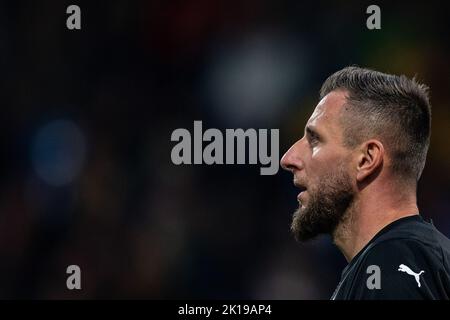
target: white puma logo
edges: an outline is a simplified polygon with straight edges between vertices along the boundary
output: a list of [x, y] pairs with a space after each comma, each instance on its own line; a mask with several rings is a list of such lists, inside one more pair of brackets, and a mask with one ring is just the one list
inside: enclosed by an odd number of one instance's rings
[[421, 287], [420, 280], [420, 275], [426, 271], [423, 271], [423, 270], [418, 273], [413, 272], [409, 267], [403, 264], [400, 264], [399, 267], [398, 271], [405, 272], [410, 275], [414, 276], [415, 279], [418, 285], [418, 287]]

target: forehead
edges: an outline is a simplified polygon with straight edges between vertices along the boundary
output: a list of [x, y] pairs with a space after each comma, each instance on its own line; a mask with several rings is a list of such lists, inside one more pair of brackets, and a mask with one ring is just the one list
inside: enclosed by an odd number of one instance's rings
[[307, 123], [307, 127], [311, 127], [319, 131], [332, 134], [339, 130], [340, 132], [339, 121], [339, 117], [346, 100], [346, 93], [343, 91], [332, 91], [323, 98], [317, 105], [313, 113], [309, 119]]

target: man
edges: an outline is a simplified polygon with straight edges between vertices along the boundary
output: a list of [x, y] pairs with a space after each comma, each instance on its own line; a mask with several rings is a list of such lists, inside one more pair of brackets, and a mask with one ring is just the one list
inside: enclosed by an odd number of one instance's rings
[[319, 234], [331, 234], [334, 242], [349, 262], [331, 299], [450, 299], [450, 241], [431, 224], [423, 220], [419, 213], [416, 198], [417, 184], [424, 167], [430, 139], [431, 113], [427, 87], [403, 76], [396, 76], [356, 67], [347, 67], [330, 76], [323, 84], [320, 94], [321, 99], [306, 125], [304, 136], [287, 151], [281, 160], [282, 167], [293, 174], [294, 184], [301, 190], [297, 197], [300, 207], [294, 212], [291, 230], [298, 241], [305, 241]]

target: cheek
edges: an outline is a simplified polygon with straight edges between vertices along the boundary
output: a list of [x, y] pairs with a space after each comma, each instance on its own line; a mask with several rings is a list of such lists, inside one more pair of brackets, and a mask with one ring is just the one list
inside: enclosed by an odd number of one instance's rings
[[316, 158], [320, 157], [320, 155], [324, 152], [321, 152], [323, 148], [318, 146], [314, 147], [313, 147], [311, 151], [311, 158]]
[[335, 160], [332, 154], [325, 149], [321, 147], [315, 147], [311, 149], [310, 157], [309, 161], [311, 173], [318, 174], [319, 174], [328, 168], [333, 164]]
[[338, 171], [342, 164], [344, 158], [342, 154], [341, 154], [335, 150], [331, 150], [324, 147], [317, 147], [312, 149], [311, 156], [309, 160], [309, 170], [306, 171], [308, 173], [312, 183], [313, 181], [316, 185], [319, 181], [320, 183], [320, 178], [326, 175], [331, 175], [335, 172]]

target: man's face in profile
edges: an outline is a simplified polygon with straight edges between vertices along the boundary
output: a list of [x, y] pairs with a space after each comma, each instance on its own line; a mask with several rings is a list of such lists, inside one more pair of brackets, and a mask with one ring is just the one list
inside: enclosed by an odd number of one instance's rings
[[291, 229], [297, 241], [305, 241], [323, 233], [331, 234], [339, 223], [345, 216], [346, 211], [354, 199], [354, 191], [350, 171], [351, 150], [343, 146], [343, 130], [339, 121], [345, 100], [345, 93], [341, 91], [333, 91], [324, 97], [317, 106], [306, 124], [304, 136], [293, 145], [284, 155], [280, 161], [283, 168], [292, 172], [294, 176], [294, 184], [301, 190], [297, 197], [299, 205], [293, 216]]

